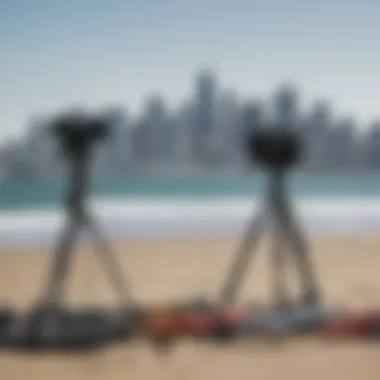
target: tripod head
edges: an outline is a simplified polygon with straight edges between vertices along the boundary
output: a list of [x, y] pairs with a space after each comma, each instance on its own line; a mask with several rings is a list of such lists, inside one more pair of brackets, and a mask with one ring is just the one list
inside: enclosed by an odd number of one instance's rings
[[69, 185], [70, 186], [67, 197], [67, 207], [70, 212], [78, 217], [83, 215], [84, 205], [84, 199], [88, 191], [88, 166], [91, 153], [95, 144], [107, 138], [109, 134], [109, 125], [104, 119], [95, 116], [77, 112], [60, 115], [51, 122], [51, 129], [53, 136], [58, 143], [64, 156], [71, 165], [71, 179]]
[[76, 112], [61, 115], [52, 121], [52, 132], [54, 137], [60, 146], [64, 155], [70, 160], [75, 162], [79, 160], [87, 158], [93, 147], [96, 143], [106, 139], [109, 134], [109, 125], [103, 118]]
[[301, 159], [301, 142], [299, 136], [293, 131], [287, 128], [277, 127], [267, 128], [261, 127], [247, 135], [247, 149], [249, 158], [251, 163], [256, 163], [260, 166], [274, 172], [283, 172], [295, 165]]

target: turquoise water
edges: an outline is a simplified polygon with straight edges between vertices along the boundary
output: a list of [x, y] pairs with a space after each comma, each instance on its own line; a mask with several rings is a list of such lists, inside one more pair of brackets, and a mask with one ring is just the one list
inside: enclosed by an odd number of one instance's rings
[[[109, 180], [93, 184], [93, 196], [106, 199], [113, 198], [140, 198], [146, 199], [174, 198], [253, 197], [261, 192], [265, 183], [262, 176], [258, 175], [247, 176], [229, 175], [208, 175], [203, 175], [183, 177], [177, 176], [131, 176], [120, 179]], [[291, 179], [290, 186], [292, 193], [298, 196], [307, 198], [366, 197], [380, 197], [380, 175], [373, 173], [359, 174], [294, 174]], [[40, 183], [4, 183], [0, 185], [0, 210], [50, 209], [58, 206], [66, 186], [62, 183]]]

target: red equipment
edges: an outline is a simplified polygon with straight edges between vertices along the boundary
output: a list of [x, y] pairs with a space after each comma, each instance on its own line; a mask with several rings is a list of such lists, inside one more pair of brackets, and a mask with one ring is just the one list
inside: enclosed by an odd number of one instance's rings
[[209, 309], [199, 310], [184, 309], [180, 310], [175, 308], [171, 308], [153, 311], [147, 314], [144, 325], [147, 335], [155, 341], [167, 341], [180, 336], [203, 337], [210, 337], [227, 338], [232, 336], [236, 326], [248, 317], [251, 311], [244, 308], [224, 309], [220, 309], [216, 307], [210, 307]]
[[349, 314], [343, 314], [339, 316], [331, 321], [326, 323], [324, 327], [324, 333], [329, 337], [352, 338], [360, 338], [377, 336], [380, 337], [380, 310], [372, 310], [374, 311], [360, 312]]

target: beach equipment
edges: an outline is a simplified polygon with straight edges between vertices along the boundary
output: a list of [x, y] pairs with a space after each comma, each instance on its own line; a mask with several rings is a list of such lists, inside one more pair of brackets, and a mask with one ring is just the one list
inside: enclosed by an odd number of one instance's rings
[[50, 310], [41, 308], [37, 308], [26, 313], [18, 313], [8, 320], [6, 327], [1, 331], [0, 338], [0, 345], [9, 348], [27, 350], [72, 350], [96, 348], [104, 346], [110, 343], [123, 342], [131, 337], [135, 315], [129, 310], [117, 310], [113, 311], [98, 309], [91, 309], [71, 310], [54, 308]]
[[[262, 333], [316, 331], [327, 317], [319, 305], [320, 295], [312, 265], [308, 256], [306, 240], [301, 231], [291, 209], [285, 189], [285, 180], [288, 170], [296, 164], [301, 154], [301, 141], [294, 133], [284, 127], [277, 126], [273, 128], [261, 128], [247, 136], [247, 148], [250, 159], [256, 164], [258, 164], [269, 172], [269, 186], [266, 200], [262, 212], [253, 218], [240, 246], [221, 290], [220, 296], [215, 305], [206, 310], [181, 310], [168, 308], [151, 314], [147, 320], [149, 334], [164, 340], [176, 335], [192, 335], [232, 337], [236, 335]], [[274, 233], [273, 256], [274, 281], [273, 286], [275, 301], [271, 308], [247, 308], [239, 309], [232, 306], [256, 244], [266, 226], [272, 227]], [[284, 274], [285, 265], [288, 258], [292, 258], [298, 266], [303, 288], [302, 300], [294, 304], [287, 295]]]
[[286, 287], [284, 275], [285, 266], [288, 260], [293, 259], [298, 268], [303, 290], [301, 302], [308, 305], [318, 305], [320, 297], [320, 293], [308, 251], [307, 242], [292, 211], [285, 186], [286, 176], [290, 168], [294, 166], [300, 158], [301, 143], [299, 137], [285, 126], [261, 128], [248, 135], [247, 142], [248, 153], [251, 160], [267, 171], [269, 185], [265, 202], [260, 213], [252, 218], [227, 275], [222, 288], [219, 301], [220, 305], [228, 305], [234, 302], [242, 280], [248, 268], [258, 241], [266, 227], [271, 227], [273, 234], [273, 287], [276, 307], [282, 307], [292, 303], [286, 293]]
[[[134, 323], [136, 312], [131, 303], [130, 291], [120, 267], [110, 249], [96, 222], [85, 205], [85, 200], [88, 194], [88, 179], [89, 165], [95, 145], [106, 139], [109, 133], [109, 127], [106, 121], [99, 117], [82, 112], [61, 115], [51, 121], [52, 132], [61, 149], [61, 153], [68, 163], [71, 177], [66, 202], [67, 225], [59, 242], [48, 278], [37, 305], [24, 314], [12, 312], [8, 321], [3, 324], [0, 340], [2, 344], [13, 347], [38, 348], [70, 348], [96, 345], [126, 337], [130, 330], [129, 325]], [[87, 230], [93, 239], [97, 255], [106, 271], [115, 291], [119, 294], [121, 300], [120, 307], [114, 309], [82, 310], [67, 310], [62, 304], [61, 300], [64, 281], [68, 274], [71, 259], [74, 253], [73, 247], [82, 229]]]
[[246, 318], [235, 325], [235, 335], [241, 336], [248, 335], [253, 336], [257, 335], [290, 334], [317, 334], [323, 329], [324, 325], [334, 314], [324, 310], [320, 306], [316, 307], [313, 305], [301, 305], [282, 309], [270, 308], [264, 309], [248, 314]]
[[332, 311], [326, 311], [319, 307], [308, 305], [301, 305], [280, 309], [253, 303], [249, 305], [245, 305], [222, 308], [215, 305], [205, 310], [178, 309], [168, 306], [149, 311], [144, 322], [145, 335], [156, 343], [168, 343], [182, 337], [205, 339], [218, 342], [228, 342], [233, 339], [245, 337], [268, 337], [276, 335], [316, 335], [324, 331], [325, 326], [336, 314]]
[[353, 311], [349, 311], [340, 314], [325, 323], [323, 331], [326, 336], [330, 338], [336, 338], [345, 339], [349, 338], [362, 339], [374, 338], [375, 339], [380, 340], [380, 309], [375, 310]]
[[[198, 299], [158, 306], [138, 306], [133, 303], [130, 289], [111, 250], [84, 202], [88, 192], [88, 166], [95, 143], [105, 139], [108, 133], [107, 123], [100, 118], [82, 114], [69, 114], [54, 120], [52, 124], [53, 130], [71, 169], [71, 181], [66, 203], [67, 227], [58, 245], [49, 276], [39, 300], [35, 306], [23, 313], [7, 308], [0, 310], [0, 346], [6, 348], [31, 350], [73, 350], [94, 349], [121, 342], [126, 342], [137, 336], [147, 338], [155, 343], [166, 344], [183, 337], [224, 342], [244, 336], [259, 337], [282, 334], [322, 334], [328, 337], [355, 337], [380, 338], [380, 311], [372, 311], [365, 313], [338, 313], [326, 310], [320, 304], [320, 292], [309, 256], [306, 241], [293, 213], [286, 193], [285, 182], [287, 171], [298, 161], [300, 154], [300, 142], [293, 133], [285, 129], [258, 130], [248, 138], [248, 149], [252, 159], [261, 166], [269, 170], [269, 188], [262, 212], [252, 219], [221, 290], [220, 297], [214, 302], [203, 299]], [[116, 308], [89, 308], [69, 309], [62, 304], [62, 292], [65, 278], [68, 273], [74, 245], [81, 229], [88, 230], [94, 240], [96, 252], [108, 274], [114, 289], [120, 296], [120, 306]], [[253, 302], [247, 305], [235, 306], [237, 293], [257, 242], [265, 227], [271, 227], [273, 232], [274, 303], [267, 306]], [[285, 265], [290, 257], [297, 264], [302, 286], [301, 298], [294, 303], [287, 294], [284, 273]]]
[[159, 307], [155, 309], [147, 309], [144, 314], [144, 319], [143, 326], [146, 336], [156, 343], [167, 342], [179, 337], [206, 338], [206, 339], [215, 338], [219, 340], [226, 340], [232, 337], [233, 329], [230, 327], [239, 320], [240, 314], [238, 309], [228, 310], [221, 309], [216, 305], [210, 303], [201, 307], [194, 305], [191, 302], [187, 305], [180, 304], [178, 305], [170, 305]]

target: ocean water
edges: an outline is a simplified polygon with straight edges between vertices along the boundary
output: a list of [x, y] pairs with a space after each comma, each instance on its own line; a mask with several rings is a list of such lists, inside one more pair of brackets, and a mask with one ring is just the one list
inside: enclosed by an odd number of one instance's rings
[[[189, 176], [171, 175], [128, 176], [123, 178], [94, 183], [90, 203], [99, 222], [109, 235], [131, 236], [229, 233], [234, 233], [242, 229], [250, 215], [256, 212], [265, 189], [265, 177], [258, 175], [211, 174]], [[295, 211], [305, 227], [312, 231], [323, 231], [328, 232], [377, 231], [380, 227], [380, 176], [375, 173], [347, 174], [304, 174], [295, 174], [289, 178], [289, 192], [292, 197]], [[11, 243], [49, 241], [56, 238], [64, 221], [60, 204], [65, 190], [64, 183], [4, 183], [0, 185], [0, 242]]]

